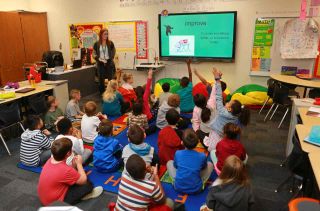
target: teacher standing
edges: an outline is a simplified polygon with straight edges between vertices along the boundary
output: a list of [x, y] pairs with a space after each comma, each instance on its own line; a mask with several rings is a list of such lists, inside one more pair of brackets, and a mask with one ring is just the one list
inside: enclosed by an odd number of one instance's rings
[[105, 82], [104, 84], [105, 79], [112, 80], [115, 73], [115, 68], [114, 59], [116, 51], [114, 44], [110, 39], [109, 41], [108, 33], [108, 29], [104, 28], [100, 30], [99, 37], [99, 41], [96, 42], [93, 47], [93, 56], [97, 63], [98, 72], [99, 80], [99, 90], [101, 94], [105, 91]]

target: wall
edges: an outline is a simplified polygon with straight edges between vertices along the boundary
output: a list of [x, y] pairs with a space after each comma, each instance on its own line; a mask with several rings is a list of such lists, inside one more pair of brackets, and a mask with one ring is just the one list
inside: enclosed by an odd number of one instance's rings
[[0, 0], [0, 11], [7, 11], [24, 10], [30, 10], [30, 4], [29, 0]]
[[[85, 0], [54, 0], [29, 0], [31, 11], [46, 11], [48, 14], [48, 21], [50, 45], [52, 50], [59, 50], [59, 44], [62, 43], [62, 51], [66, 61], [70, 61], [68, 33], [68, 24], [73, 23], [79, 23], [102, 21], [143, 20], [147, 20], [149, 25], [149, 46], [158, 49], [157, 14], [161, 12], [163, 9], [167, 9], [171, 12], [183, 12], [186, 5], [159, 5], [131, 7], [120, 7], [120, 0], [97, 0], [93, 1]], [[258, 16], [265, 16], [272, 15], [279, 16], [278, 13], [286, 16], [289, 10], [290, 16], [298, 15], [297, 11], [300, 9], [300, 0], [284, 0], [280, 1], [260, 0], [211, 0], [210, 8], [214, 11], [238, 11], [236, 55], [236, 59], [234, 63], [224, 63], [210, 62], [195, 64], [191, 65], [199, 70], [208, 79], [212, 78], [211, 72], [212, 66], [218, 67], [224, 73], [223, 80], [225, 80], [232, 91], [244, 84], [255, 83], [266, 85], [267, 77], [257, 77], [249, 76], [250, 64], [250, 59], [254, 27], [254, 22], [258, 12]], [[182, 63], [170, 62], [166, 62], [168, 65], [165, 70], [157, 74], [157, 78], [166, 77], [180, 77], [186, 75], [186, 65]], [[144, 77], [136, 77], [136, 85], [144, 83]], [[141, 76], [146, 74], [142, 72], [134, 74], [137, 76]]]

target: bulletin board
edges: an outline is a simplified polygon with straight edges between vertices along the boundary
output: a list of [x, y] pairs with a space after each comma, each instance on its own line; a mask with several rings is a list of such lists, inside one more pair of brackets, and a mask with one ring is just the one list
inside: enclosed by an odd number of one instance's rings
[[[88, 54], [88, 57], [92, 58], [92, 48], [95, 42], [99, 40], [99, 33], [102, 28], [104, 28], [104, 23], [100, 22], [97, 22], [93, 23], [86, 23], [70, 24], [69, 26], [69, 30], [70, 50], [71, 58], [78, 60], [80, 56], [80, 48], [84, 48]], [[92, 64], [93, 61], [88, 62]]]
[[124, 69], [133, 69], [134, 65], [135, 65], [136, 59], [148, 59], [148, 50], [146, 50], [148, 47], [148, 30], [146, 21], [117, 21], [115, 22], [107, 22], [106, 26], [108, 30], [110, 39], [114, 44], [116, 48], [116, 67]]
[[[251, 66], [250, 71], [250, 75], [255, 76], [268, 76], [271, 74], [280, 74], [281, 72], [282, 66], [289, 66], [298, 67], [298, 69], [307, 69], [313, 72], [316, 55], [308, 55], [304, 54], [301, 47], [301, 54], [296, 54], [299, 44], [303, 44], [311, 48], [316, 48], [311, 50], [317, 50], [318, 45], [305, 44], [306, 42], [311, 42], [315, 41], [315, 38], [305, 39], [300, 39], [300, 36], [293, 36], [300, 33], [299, 32], [293, 33], [291, 30], [288, 34], [288, 24], [299, 19], [296, 17], [265, 17], [263, 18], [257, 18], [255, 22], [255, 28], [252, 48], [252, 52], [250, 56]], [[290, 42], [298, 44], [293, 46], [292, 48], [288, 48], [288, 42], [290, 45]], [[268, 26], [263, 26], [263, 20], [267, 20]], [[289, 35], [293, 39], [285, 39], [282, 37], [288, 38]], [[307, 27], [307, 23], [303, 23], [303, 24]], [[256, 21], [260, 19], [260, 23]], [[317, 33], [317, 40], [319, 36]], [[299, 55], [303, 55], [300, 58]], [[306, 21], [308, 22], [308, 17]]]

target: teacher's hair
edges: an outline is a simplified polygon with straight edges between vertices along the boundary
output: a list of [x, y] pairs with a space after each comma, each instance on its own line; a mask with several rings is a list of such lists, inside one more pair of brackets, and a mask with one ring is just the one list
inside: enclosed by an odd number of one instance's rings
[[[99, 33], [99, 42], [101, 46], [102, 42], [102, 37], [103, 33], [107, 31], [107, 32], [109, 31], [105, 28], [102, 28]], [[109, 47], [111, 43], [111, 41], [109, 39], [109, 35], [108, 34], [106, 42]]]

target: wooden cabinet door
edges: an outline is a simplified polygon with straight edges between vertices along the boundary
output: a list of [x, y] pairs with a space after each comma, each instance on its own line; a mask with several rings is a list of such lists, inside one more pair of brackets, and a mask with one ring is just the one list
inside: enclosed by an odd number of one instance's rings
[[25, 59], [24, 46], [22, 35], [22, 31], [21, 26], [19, 14], [15, 12], [0, 12], [0, 28], [1, 26], [0, 33], [0, 71], [1, 85], [3, 85], [9, 81], [20, 81], [24, 79], [24, 73], [22, 69], [23, 64]]
[[25, 63], [32, 63], [42, 61], [42, 56], [44, 52], [50, 50], [49, 43], [48, 32], [47, 21], [47, 17], [46, 13], [21, 12], [20, 13], [21, 25], [23, 36], [24, 45], [25, 53]]

